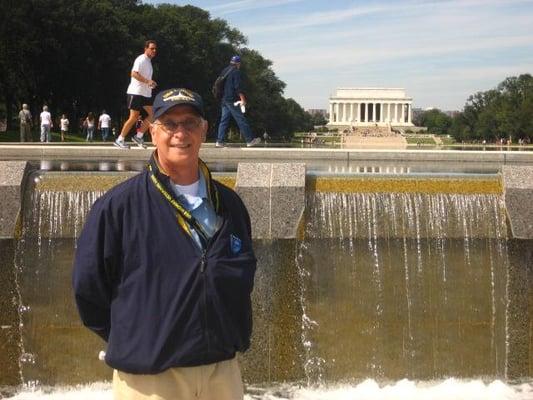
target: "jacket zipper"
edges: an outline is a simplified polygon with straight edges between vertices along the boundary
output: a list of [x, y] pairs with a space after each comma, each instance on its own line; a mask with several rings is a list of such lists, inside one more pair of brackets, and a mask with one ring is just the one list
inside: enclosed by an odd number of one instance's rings
[[211, 352], [210, 351], [210, 338], [208, 326], [208, 315], [207, 311], [208, 305], [208, 296], [207, 292], [208, 286], [207, 278], [205, 268], [206, 270], [207, 259], [206, 261], [207, 252], [211, 244], [214, 240], [219, 234], [223, 227], [226, 222], [225, 220], [222, 225], [216, 233], [210, 238], [206, 242], [205, 249], [202, 249], [202, 252], [200, 264], [200, 273], [203, 281], [204, 289], [203, 287], [204, 297], [204, 308], [203, 312], [204, 316], [204, 327], [206, 336], [207, 348], [207, 353]]
[[206, 336], [207, 348], [207, 353], [211, 352], [210, 351], [210, 336], [208, 326], [208, 315], [207, 310], [208, 306], [207, 283], [207, 277], [205, 272], [206, 264], [206, 254], [207, 250], [203, 250], [200, 266], [200, 271], [202, 278], [203, 282], [204, 302], [204, 308], [203, 312], [204, 318], [204, 327]]

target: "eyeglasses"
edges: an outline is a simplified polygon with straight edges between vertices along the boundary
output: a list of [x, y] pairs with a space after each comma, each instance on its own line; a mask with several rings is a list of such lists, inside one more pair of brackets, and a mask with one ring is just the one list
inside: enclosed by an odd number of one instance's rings
[[192, 133], [194, 131], [199, 127], [201, 123], [201, 119], [187, 119], [180, 122], [177, 121], [167, 120], [163, 122], [154, 122], [153, 125], [162, 125], [163, 129], [167, 134], [172, 135], [178, 132], [180, 125], [182, 128], [182, 130], [188, 133]]

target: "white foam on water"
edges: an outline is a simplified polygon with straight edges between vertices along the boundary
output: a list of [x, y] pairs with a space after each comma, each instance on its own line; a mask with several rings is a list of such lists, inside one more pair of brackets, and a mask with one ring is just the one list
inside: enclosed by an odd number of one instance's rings
[[[308, 389], [304, 388], [293, 391], [288, 398], [297, 400], [428, 400], [533, 400], [533, 383], [511, 386], [498, 380], [485, 384], [481, 380], [465, 381], [454, 379], [449, 379], [444, 381], [431, 383], [425, 382], [419, 383], [407, 380], [402, 380], [390, 385], [381, 386], [373, 380], [367, 380], [355, 386], [340, 386], [321, 389]], [[266, 394], [265, 400], [283, 399], [283, 397], [270, 396]]]
[[27, 390], [22, 390], [13, 397], [8, 398], [11, 400], [93, 400], [96, 398], [99, 400], [112, 400], [111, 383], [98, 382], [93, 384], [65, 387], [40, 388], [29, 391]]
[[[516, 385], [509, 385], [499, 380], [488, 383], [478, 380], [465, 381], [451, 378], [440, 382], [417, 382], [406, 380], [402, 380], [393, 384], [380, 386], [376, 381], [370, 379], [354, 386], [331, 386], [323, 388], [301, 388], [290, 386], [266, 389], [250, 388], [254, 394], [245, 396], [245, 400], [283, 400], [288, 399], [297, 400], [422, 400], [533, 400], [533, 381]], [[95, 383], [89, 385], [48, 389], [44, 388], [32, 391], [22, 391], [9, 399], [13, 400], [86, 400], [98, 398], [98, 400], [112, 400], [111, 385], [107, 383]]]

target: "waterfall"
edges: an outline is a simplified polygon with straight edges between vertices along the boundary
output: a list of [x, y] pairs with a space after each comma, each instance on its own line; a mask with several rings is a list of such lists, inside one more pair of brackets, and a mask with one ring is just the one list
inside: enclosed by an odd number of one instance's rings
[[[367, 379], [386, 380], [407, 378], [425, 380], [447, 377], [505, 377], [508, 358], [507, 321], [508, 265], [506, 224], [503, 200], [499, 195], [421, 194], [396, 193], [307, 193], [304, 238], [297, 240], [254, 240], [254, 246], [259, 260], [254, 292], [254, 332], [251, 349], [243, 358], [243, 376], [250, 383], [281, 382], [329, 383]], [[28, 385], [88, 383], [110, 378], [110, 369], [96, 357], [103, 346], [101, 340], [81, 325], [74, 304], [71, 287], [71, 269], [75, 243], [91, 205], [105, 190], [62, 190], [38, 184], [26, 192], [21, 236], [18, 241], [15, 260], [21, 337], [19, 362], [22, 380]]]
[[78, 361], [103, 346], [101, 342], [80, 325], [71, 289], [71, 267], [76, 238], [82, 229], [86, 216], [95, 200], [102, 195], [105, 191], [67, 191], [42, 189], [35, 185], [26, 191], [21, 237], [17, 244], [15, 260], [19, 318], [19, 324], [21, 332], [19, 367], [22, 382], [28, 387], [36, 387], [42, 383], [51, 384], [65, 382], [87, 381], [83, 374], [87, 373], [93, 379], [102, 379], [103, 366], [94, 359], [84, 365]]
[[504, 203], [500, 195], [421, 194], [417, 193], [310, 193], [307, 197], [305, 238], [299, 244], [296, 260], [301, 287], [302, 323], [302, 339], [305, 350], [304, 364], [314, 366], [305, 370], [308, 382], [338, 381], [369, 377], [380, 379], [436, 379], [448, 376], [505, 376], [507, 343], [506, 336], [507, 273], [508, 267]]

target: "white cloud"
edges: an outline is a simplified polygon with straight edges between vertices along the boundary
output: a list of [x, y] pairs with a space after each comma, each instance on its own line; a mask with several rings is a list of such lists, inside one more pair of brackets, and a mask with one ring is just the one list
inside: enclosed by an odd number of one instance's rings
[[423, 64], [424, 60], [428, 61], [435, 57], [447, 55], [467, 54], [474, 51], [493, 51], [516, 47], [531, 47], [533, 40], [533, 32], [529, 35], [492, 38], [480, 38], [476, 40], [459, 42], [454, 40], [436, 43], [432, 40], [422, 40], [415, 46], [387, 45], [388, 46], [347, 47], [343, 45], [334, 45], [323, 48], [304, 48], [282, 55], [276, 55], [274, 66], [275, 70], [280, 73], [304, 72], [310, 70], [341, 70], [346, 67], [384, 62], [397, 62], [418, 57], [418, 63]]
[[279, 18], [279, 22], [270, 24], [258, 25], [256, 24], [242, 27], [242, 31], [249, 35], [284, 31], [308, 27], [312, 27], [337, 23], [351, 19], [357, 16], [361, 16], [373, 14], [390, 10], [390, 7], [380, 6], [372, 7], [354, 7], [350, 8], [325, 12], [317, 12], [308, 14], [304, 14], [300, 16], [288, 15], [283, 18]]
[[241, 12], [246, 11], [263, 8], [268, 8], [280, 6], [291, 3], [295, 3], [305, 1], [303, 0], [242, 0], [238, 1], [234, 1], [227, 3], [219, 4], [214, 6], [206, 7], [206, 9], [217, 14], [222, 15]]
[[356, 18], [381, 15], [393, 17], [411, 18], [415, 29], [417, 23], [422, 22], [426, 19], [443, 14], [450, 14], [457, 18], [461, 15], [466, 16], [465, 9], [470, 8], [483, 14], [483, 10], [488, 10], [487, 6], [492, 4], [494, 6], [503, 5], [508, 6], [514, 4], [533, 3], [533, 0], [456, 0], [452, 1], [411, 1], [397, 2], [396, 4], [384, 3], [374, 6], [354, 6], [319, 12], [296, 14], [286, 14], [275, 23], [263, 24], [255, 24], [240, 26], [244, 33], [248, 35], [273, 32], [285, 31], [304, 28], [315, 27], [345, 22]]

